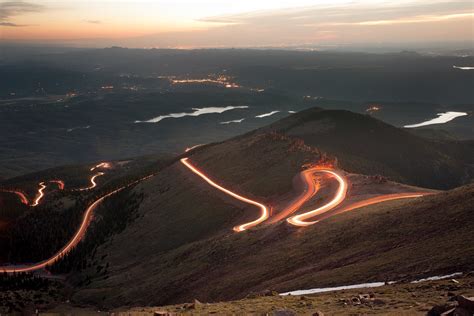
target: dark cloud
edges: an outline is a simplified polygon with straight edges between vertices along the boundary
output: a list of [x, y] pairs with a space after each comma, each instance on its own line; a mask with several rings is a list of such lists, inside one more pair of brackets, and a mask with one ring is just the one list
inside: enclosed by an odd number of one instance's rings
[[20, 25], [13, 23], [7, 21], [14, 17], [27, 13], [42, 12], [45, 8], [44, 6], [32, 3], [20, 1], [9, 1], [0, 3], [0, 22], [2, 26], [23, 26], [25, 25]]
[[102, 21], [98, 20], [84, 20], [85, 23], [94, 24], [102, 24]]
[[416, 16], [431, 16], [453, 14], [472, 12], [472, 1], [453, 1], [449, 2], [436, 0], [428, 2], [418, 1], [413, 1], [409, 3], [387, 5], [385, 4], [372, 4], [368, 5], [363, 2], [354, 2], [350, 4], [318, 6], [312, 6], [301, 8], [267, 11], [254, 12], [222, 16], [217, 16], [200, 19], [201, 22], [215, 23], [251, 25], [260, 26], [305, 26], [344, 23], [349, 24], [375, 20], [400, 19]]
[[28, 25], [17, 24], [9, 22], [0, 22], [0, 26], [13, 27], [23, 27]]

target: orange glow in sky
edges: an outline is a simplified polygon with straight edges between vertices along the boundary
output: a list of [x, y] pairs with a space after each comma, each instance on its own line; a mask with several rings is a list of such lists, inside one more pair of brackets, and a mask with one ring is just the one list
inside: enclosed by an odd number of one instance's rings
[[0, 1], [0, 40], [45, 41], [91, 43], [96, 46], [119, 45], [133, 47], [214, 47], [227, 46], [240, 47], [264, 45], [326, 44], [347, 42], [366, 43], [417, 41], [472, 41], [474, 16], [471, 1], [377, 0], [268, 0], [241, 0], [232, 2], [217, 0], [141, 0], [133, 1], [93, 0], [89, 1], [73, 0], [25, 0], [25, 1]]

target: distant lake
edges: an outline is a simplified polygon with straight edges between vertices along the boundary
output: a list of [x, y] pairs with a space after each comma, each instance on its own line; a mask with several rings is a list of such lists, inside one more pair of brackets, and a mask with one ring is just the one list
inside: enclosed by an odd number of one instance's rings
[[198, 116], [208, 114], [212, 114], [216, 113], [220, 114], [227, 111], [237, 109], [247, 109], [249, 106], [228, 106], [224, 107], [216, 107], [196, 108], [192, 108], [193, 112], [170, 113], [170, 114], [163, 115], [144, 121], [140, 121], [138, 120], [134, 123], [157, 123], [164, 119], [171, 118], [179, 118], [187, 116]]
[[434, 118], [430, 120], [415, 124], [407, 125], [403, 126], [406, 128], [413, 128], [437, 124], [443, 124], [453, 120], [455, 118], [468, 115], [466, 112], [458, 112], [450, 111], [448, 112], [440, 113], [436, 114], [439, 116], [436, 118]]
[[453, 68], [463, 70], [474, 70], [474, 66], [453, 66]]

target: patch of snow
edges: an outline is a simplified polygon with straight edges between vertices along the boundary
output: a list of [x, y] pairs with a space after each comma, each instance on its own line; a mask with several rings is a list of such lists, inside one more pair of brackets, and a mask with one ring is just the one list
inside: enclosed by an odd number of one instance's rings
[[293, 114], [297, 112], [293, 110], [289, 110], [288, 113]]
[[240, 123], [244, 120], [246, 119], [244, 118], [242, 118], [240, 119], [228, 121], [220, 122], [220, 124], [227, 124], [236, 123]]
[[453, 66], [453, 68], [463, 70], [474, 70], [474, 66]]
[[262, 118], [270, 116], [280, 112], [281, 111], [277, 110], [275, 111], [271, 111], [273, 112], [265, 113], [260, 115], [254, 116], [257, 118]]
[[317, 288], [305, 290], [299, 290], [282, 293], [279, 294], [283, 296], [288, 295], [304, 295], [327, 292], [345, 290], [354, 289], [365, 288], [369, 288], [380, 287], [386, 284], [385, 282], [375, 282], [371, 283], [366, 283], [351, 285], [341, 286], [337, 287]]
[[408, 128], [413, 128], [430, 125], [437, 124], [441, 124], [446, 123], [458, 117], [468, 115], [466, 112], [454, 112], [450, 111], [450, 112], [441, 113], [437, 113], [438, 117], [427, 121], [415, 124], [410, 125], [406, 125], [403, 127]]
[[462, 272], [455, 272], [457, 273], [447, 274], [449, 275], [434, 276], [432, 277], [424, 278], [410, 282], [413, 283], [418, 283], [428, 281], [433, 281], [445, 279], [454, 277], [462, 275]]
[[[305, 290], [297, 290], [278, 294], [282, 296], [289, 295], [305, 295], [343, 290], [380, 287], [387, 284], [389, 285], [397, 283], [397, 281], [390, 281], [388, 282], [379, 282], [365, 283], [352, 285], [340, 286], [336, 287], [318, 288], [311, 289]], [[428, 281], [433, 281], [445, 279], [454, 277], [459, 276], [463, 274], [462, 272], [458, 272], [446, 275], [436, 276], [424, 278], [410, 282], [413, 283], [418, 283]]]
[[67, 129], [67, 132], [71, 132], [78, 129], [88, 129], [92, 126], [89, 125], [87, 126], [83, 126], [71, 128]]
[[157, 123], [167, 118], [179, 118], [187, 116], [198, 116], [206, 114], [212, 114], [216, 113], [220, 114], [227, 111], [237, 109], [245, 109], [249, 106], [227, 106], [225, 107], [216, 107], [196, 108], [192, 108], [193, 112], [170, 113], [170, 114], [160, 116], [144, 121], [136, 120], [135, 123]]

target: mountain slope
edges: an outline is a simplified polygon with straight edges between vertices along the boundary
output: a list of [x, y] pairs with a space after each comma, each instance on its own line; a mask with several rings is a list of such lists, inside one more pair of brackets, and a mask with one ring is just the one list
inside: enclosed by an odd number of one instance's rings
[[[136, 224], [114, 239], [110, 245], [99, 248], [98, 256], [108, 255], [107, 261], [111, 268], [109, 277], [104, 280], [93, 279], [92, 283], [80, 289], [74, 296], [74, 302], [97, 304], [104, 307], [116, 307], [124, 305], [153, 305], [189, 301], [195, 298], [204, 301], [214, 301], [246, 297], [248, 293], [270, 289], [283, 291], [385, 280], [394, 280], [461, 271], [469, 271], [474, 268], [474, 251], [472, 233], [474, 219], [472, 209], [474, 201], [474, 185], [429, 197], [417, 202], [392, 202], [340, 215], [303, 229], [290, 228], [284, 223], [264, 229], [258, 229], [241, 234], [228, 233], [186, 244], [166, 252], [154, 253], [146, 247], [140, 247], [140, 254], [129, 250], [130, 231], [136, 230]], [[141, 236], [140, 245], [151, 238]]]
[[394, 180], [420, 186], [441, 189], [447, 189], [468, 183], [474, 174], [474, 170], [472, 166], [474, 162], [474, 143], [470, 141], [436, 141], [418, 137], [407, 131], [392, 126], [369, 116], [342, 110], [324, 110], [312, 108], [283, 119], [265, 128], [256, 131], [259, 133], [272, 131], [301, 139], [308, 145], [315, 147], [337, 158], [341, 168], [348, 171], [365, 174], [379, 174], [390, 177]]
[[[338, 166], [346, 170], [337, 170], [347, 181], [348, 190], [342, 207], [380, 195], [398, 193], [434, 193], [438, 192], [387, 180], [384, 175], [413, 183], [435, 166], [445, 166], [456, 171], [448, 178], [458, 182], [468, 181], [459, 170], [469, 170], [468, 161], [460, 153], [471, 151], [470, 143], [428, 141], [369, 117], [349, 112], [312, 109], [253, 132], [218, 143], [201, 146], [173, 159], [117, 162], [110, 172], [110, 182], [132, 179], [153, 173], [152, 177], [106, 200], [95, 212], [95, 220], [90, 226], [83, 244], [51, 270], [69, 272], [68, 281], [74, 289], [72, 301], [104, 308], [124, 306], [157, 305], [188, 301], [195, 298], [205, 301], [241, 298], [249, 293], [270, 288], [278, 291], [424, 276], [472, 269], [474, 250], [472, 243], [474, 185], [413, 200], [401, 200], [377, 204], [325, 219], [314, 225], [303, 228], [292, 227], [286, 222], [285, 206], [309, 187], [302, 186], [300, 174], [305, 167], [320, 164]], [[194, 173], [178, 159], [186, 156], [193, 165], [219, 184], [232, 191], [268, 206], [272, 219], [283, 213], [285, 217], [276, 222], [266, 221], [247, 231], [235, 233], [232, 227], [257, 219], [260, 211], [255, 207], [237, 200], [212, 186]], [[333, 197], [337, 183], [333, 178], [322, 176], [311, 181], [320, 181], [320, 190], [296, 210], [295, 214], [317, 208]], [[10, 185], [37, 185], [39, 173], [6, 181]], [[437, 184], [450, 174], [427, 174]], [[65, 183], [85, 177], [78, 168]], [[104, 191], [113, 186], [105, 181], [99, 189]], [[411, 150], [403, 152], [402, 161], [396, 153], [406, 147]], [[367, 176], [354, 172], [375, 173], [383, 176]], [[442, 148], [453, 149], [449, 154], [443, 153]], [[365, 144], [354, 142], [364, 136]]]
[[[282, 291], [304, 288], [376, 281], [471, 269], [474, 256], [474, 248], [469, 246], [452, 249], [454, 245], [471, 244], [474, 186], [470, 186], [412, 201], [393, 201], [360, 209], [324, 220], [316, 225], [298, 229], [288, 225], [285, 221], [271, 225], [263, 224], [254, 229], [236, 234], [231, 230], [234, 225], [255, 219], [258, 215], [257, 209], [230, 198], [206, 183], [177, 161], [151, 180], [136, 187], [135, 191], [143, 193], [144, 199], [137, 211], [137, 219], [107, 243], [99, 247], [90, 268], [73, 275], [72, 281], [78, 286], [73, 301], [108, 307], [127, 305], [156, 305], [187, 301], [196, 298], [206, 301], [240, 298], [251, 292], [269, 288]], [[375, 129], [368, 139], [374, 142], [366, 152], [356, 153], [364, 157], [373, 154], [381, 166], [392, 166], [393, 176], [414, 179], [422, 173], [410, 178], [410, 163], [398, 165], [397, 160], [383, 161], [403, 145], [383, 145], [384, 137], [394, 142], [407, 141], [409, 146], [426, 146], [407, 154], [411, 159], [435, 157], [426, 163], [425, 170], [439, 163], [459, 163], [457, 156], [442, 155], [437, 145], [371, 118], [342, 111], [311, 110], [304, 115], [298, 114], [266, 128], [219, 143], [198, 147], [189, 153], [192, 162], [222, 186], [266, 204], [276, 213], [290, 198], [300, 193], [295, 180], [303, 165], [331, 161], [324, 152], [332, 153], [318, 135], [340, 142], [336, 156], [340, 166], [361, 161], [359, 168], [375, 167], [376, 174], [385, 170], [368, 160], [343, 157], [345, 153], [360, 147], [343, 146], [344, 132], [348, 141], [357, 137], [358, 122], [364, 126], [359, 131]], [[350, 183], [348, 199], [357, 200], [359, 196], [397, 192], [412, 192], [420, 189], [371, 177], [346, 173]], [[322, 190], [318, 198], [304, 207], [313, 207], [332, 194]], [[337, 126], [342, 132], [326, 128], [338, 123], [342, 116], [342, 122], [354, 120], [352, 124]], [[109, 267], [106, 275], [96, 273], [96, 265]], [[382, 145], [390, 149], [389, 153], [375, 153]]]

